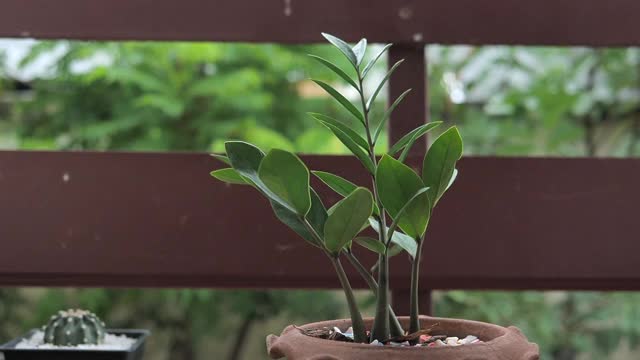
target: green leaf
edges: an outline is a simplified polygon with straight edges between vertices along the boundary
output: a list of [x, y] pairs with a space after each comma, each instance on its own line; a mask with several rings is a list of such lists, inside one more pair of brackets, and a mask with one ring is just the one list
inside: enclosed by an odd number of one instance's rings
[[316, 171], [312, 170], [311, 173], [320, 179], [324, 183], [337, 193], [345, 197], [352, 193], [357, 187], [356, 185], [349, 181], [337, 175], [330, 173], [322, 171]]
[[371, 59], [364, 69], [362, 73], [362, 78], [364, 79], [380, 57], [392, 46], [392, 44], [388, 44], [384, 46], [384, 47], [376, 56]]
[[348, 196], [341, 200], [329, 215], [326, 221], [324, 228], [325, 244], [328, 250], [334, 254], [338, 254], [342, 249], [346, 245], [357, 235], [363, 225], [372, 214], [373, 206], [373, 197], [370, 191], [365, 188], [359, 187]]
[[447, 191], [451, 186], [452, 186], [454, 182], [457, 177], [458, 173], [458, 171], [459, 170], [455, 169], [453, 171], [452, 177], [451, 177], [449, 182], [446, 188]]
[[340, 129], [334, 125], [329, 123], [323, 123], [326, 127], [330, 129], [339, 140], [361, 161], [365, 167], [371, 174], [375, 174], [375, 165], [372, 160], [369, 156], [359, 145]]
[[[331, 173], [320, 171], [314, 171], [310, 171], [325, 184], [334, 191], [339, 194], [345, 197], [352, 193], [358, 186], [349, 181], [337, 175]], [[374, 202], [373, 214], [379, 215], [379, 211], [377, 206]]]
[[366, 52], [367, 44], [367, 39], [363, 37], [352, 49], [356, 57], [357, 62], [356, 65], [359, 66], [362, 62], [363, 59]]
[[221, 154], [217, 154], [213, 153], [209, 155], [221, 161], [230, 166], [231, 166], [231, 163], [229, 159], [226, 155]]
[[258, 173], [260, 179], [265, 186], [289, 205], [294, 212], [300, 216], [305, 216], [309, 211], [311, 206], [310, 189], [309, 182], [310, 174], [304, 163], [295, 154], [279, 149], [272, 149], [264, 158], [260, 164]]
[[442, 122], [431, 122], [420, 127], [412, 131], [413, 134], [406, 145], [405, 145], [403, 150], [401, 154], [398, 159], [399, 161], [404, 162], [408, 155], [411, 148], [418, 139], [432, 129], [438, 126]]
[[340, 93], [330, 85], [322, 81], [318, 80], [315, 80], [311, 79], [321, 87], [336, 100], [346, 109], [357, 118], [360, 122], [364, 124], [364, 117], [362, 113], [347, 99]]
[[348, 83], [355, 89], [358, 91], [360, 91], [358, 86], [354, 80], [340, 68], [338, 66], [323, 58], [315, 55], [308, 55], [321, 63], [338, 75]]
[[[429, 188], [425, 187], [414, 194], [411, 198], [400, 210], [396, 216], [395, 219], [389, 228], [389, 232], [395, 232], [400, 220], [403, 219], [405, 212], [413, 206], [413, 203], [423, 201], [429, 202], [427, 192]], [[430, 216], [430, 212], [431, 208], [428, 207], [426, 218], [427, 218], [427, 226]]]
[[425, 186], [419, 176], [409, 167], [385, 154], [379, 162], [375, 177], [376, 179], [376, 186], [379, 198], [391, 217], [398, 222], [398, 226], [408, 235], [415, 239], [419, 238], [425, 233], [429, 217], [430, 203], [426, 194], [421, 195], [416, 199], [412, 201], [404, 211], [404, 215], [399, 213], [417, 192]]
[[342, 40], [332, 35], [326, 33], [322, 33], [323, 37], [342, 52], [345, 57], [355, 66], [357, 66], [357, 58], [354, 52], [349, 44]]
[[[405, 234], [395, 230], [391, 239], [392, 243], [393, 243], [405, 250], [411, 257], [415, 258], [417, 250], [417, 242], [411, 237]], [[376, 232], [380, 233], [380, 226], [379, 221], [373, 218], [369, 218], [369, 222], [371, 226]], [[387, 227], [387, 234], [389, 233], [389, 229]]]
[[369, 146], [366, 140], [361, 136], [349, 127], [343, 123], [337, 120], [325, 115], [317, 113], [308, 113], [313, 117], [324, 125], [324, 124], [328, 123], [333, 125], [341, 130], [348, 136], [358, 145], [368, 152]]
[[260, 149], [251, 144], [240, 141], [225, 141], [225, 147], [228, 158], [232, 166], [237, 172], [255, 182], [260, 182], [258, 175], [258, 170], [261, 162], [265, 155]]
[[[318, 241], [309, 231], [298, 215], [284, 207], [273, 201], [272, 200], [271, 205], [276, 216], [279, 220], [285, 224], [305, 240], [315, 246], [322, 248], [322, 244], [319, 244]], [[309, 222], [316, 231], [318, 235], [322, 237], [327, 216], [327, 212], [321, 200], [315, 191], [311, 190], [311, 208], [306, 217]]]
[[271, 201], [271, 205], [274, 213], [279, 220], [286, 225], [295, 232], [306, 241], [315, 246], [320, 248], [323, 246], [318, 243], [317, 239], [309, 232], [300, 218], [297, 214], [289, 210], [283, 206], [274, 201]]
[[235, 169], [231, 168], [225, 168], [223, 169], [215, 170], [210, 173], [211, 176], [217, 179], [226, 183], [233, 184], [247, 185], [248, 183], [244, 179]]
[[424, 124], [416, 128], [405, 135], [400, 139], [389, 149], [387, 153], [393, 156], [398, 152], [404, 148], [411, 145], [416, 141], [418, 137], [423, 135], [440, 125], [443, 122], [429, 122], [431, 123]]
[[389, 119], [391, 115], [394, 110], [404, 98], [412, 89], [408, 89], [399, 96], [387, 110], [383, 116], [375, 131], [373, 139], [373, 143], [376, 144], [379, 136], [382, 130]]
[[371, 107], [380, 92], [395, 70], [397, 69], [400, 64], [404, 62], [404, 58], [395, 63], [387, 73], [383, 79], [378, 85], [372, 96], [371, 96], [367, 102], [366, 107], [367, 109], [371, 109]]
[[311, 225], [322, 238], [324, 238], [324, 226], [326, 222], [328, 215], [325, 207], [321, 199], [312, 187], [310, 190], [311, 196], [311, 207], [309, 212], [307, 213], [306, 218]]
[[354, 239], [356, 243], [371, 251], [375, 252], [379, 254], [384, 254], [386, 248], [384, 244], [377, 239], [374, 239], [370, 237], [358, 237]]
[[393, 245], [389, 248], [388, 253], [388, 257], [392, 257], [397, 255], [401, 253], [404, 249], [401, 247], [397, 245]]
[[448, 187], [453, 178], [456, 162], [461, 158], [463, 151], [463, 145], [461, 137], [456, 127], [451, 127], [437, 138], [433, 143], [427, 152], [423, 161], [422, 178], [426, 186], [430, 187], [429, 193], [429, 197], [432, 201], [432, 206], [435, 207], [437, 203]]
[[269, 199], [276, 202], [290, 211], [296, 213], [296, 210], [290, 204], [268, 188], [259, 177], [259, 171], [260, 165], [265, 155], [260, 149], [253, 145], [242, 141], [226, 141], [225, 146], [226, 152], [233, 167], [240, 175], [244, 176], [247, 180], [252, 182], [256, 189]]

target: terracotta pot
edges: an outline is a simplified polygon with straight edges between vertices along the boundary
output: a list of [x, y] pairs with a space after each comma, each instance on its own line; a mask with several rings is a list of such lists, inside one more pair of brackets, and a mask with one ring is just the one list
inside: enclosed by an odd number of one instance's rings
[[[342, 330], [346, 330], [350, 325], [350, 320], [338, 320], [321, 322], [309, 324], [299, 327], [289, 326], [282, 332], [281, 336], [269, 335], [267, 339], [267, 346], [270, 357], [274, 359], [285, 357], [289, 360], [387, 360], [393, 359], [415, 360], [539, 360], [539, 354], [538, 345], [529, 342], [523, 334], [515, 327], [506, 328], [495, 325], [473, 321], [421, 316], [421, 322], [423, 329], [433, 326], [433, 334], [463, 337], [470, 335], [478, 336], [483, 343], [474, 344], [452, 347], [384, 347], [327, 340], [311, 337], [303, 334], [299, 329], [316, 329], [336, 326]], [[400, 322], [406, 327], [408, 323], [408, 317], [400, 317]], [[371, 327], [373, 319], [369, 318], [364, 320], [367, 328]]]

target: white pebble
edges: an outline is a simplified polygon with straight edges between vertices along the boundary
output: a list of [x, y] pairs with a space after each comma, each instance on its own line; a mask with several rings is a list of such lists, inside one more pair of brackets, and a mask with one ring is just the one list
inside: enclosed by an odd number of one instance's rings
[[477, 336], [469, 335], [463, 339], [459, 340], [458, 343], [463, 344], [469, 344], [473, 343], [473, 342], [478, 340]]
[[136, 339], [128, 337], [124, 335], [105, 334], [104, 344], [94, 345], [88, 344], [73, 346], [57, 346], [52, 344], [44, 343], [44, 332], [40, 331], [36, 331], [31, 337], [20, 341], [15, 347], [17, 349], [50, 349], [65, 348], [80, 349], [103, 350], [129, 350], [132, 345], [136, 343]]
[[458, 342], [459, 338], [457, 337], [449, 337], [447, 338], [446, 339], [446, 344], [450, 346], [455, 346], [459, 345]]

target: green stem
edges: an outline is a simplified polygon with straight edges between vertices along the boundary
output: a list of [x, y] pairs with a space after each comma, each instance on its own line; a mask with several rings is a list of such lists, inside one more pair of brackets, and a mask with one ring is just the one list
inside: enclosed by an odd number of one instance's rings
[[[384, 253], [379, 256], [379, 263], [378, 282], [379, 290], [377, 294], [376, 309], [376, 313], [372, 330], [370, 335], [372, 340], [384, 341], [390, 337], [389, 307], [390, 305], [388, 297], [389, 292], [388, 265], [388, 256], [387, 247]], [[372, 140], [369, 118], [369, 109], [367, 109], [363, 86], [363, 80], [360, 72], [358, 68], [357, 72], [359, 89], [361, 104], [365, 121], [365, 130], [369, 147], [369, 155], [374, 165], [378, 163], [375, 155], [375, 146]], [[374, 175], [372, 173], [373, 192], [375, 201], [378, 206], [380, 213], [380, 223], [379, 240], [386, 245], [386, 215], [378, 194]]]
[[352, 326], [354, 333], [354, 341], [364, 343], [367, 341], [366, 332], [361, 314], [359, 310], [350, 284], [347, 276], [339, 260], [339, 255], [337, 256], [332, 255], [324, 245], [324, 241], [305, 217], [301, 217], [300, 220], [306, 228], [318, 242], [322, 247], [323, 250], [332, 262], [339, 278], [342, 287], [346, 297], [352, 322]]
[[416, 255], [412, 264], [411, 280], [410, 301], [410, 324], [409, 333], [414, 333], [421, 330], [420, 322], [419, 317], [419, 279], [420, 265], [422, 248], [424, 241], [424, 237], [418, 243]]
[[354, 337], [354, 341], [358, 343], [367, 343], [367, 338], [363, 319], [357, 305], [357, 303], [345, 271], [340, 262], [339, 257], [335, 257], [329, 256], [337, 273], [345, 294], [350, 312]]
[[380, 262], [378, 277], [379, 291], [378, 289], [377, 298], [376, 311], [371, 336], [372, 340], [384, 341], [390, 337], [389, 307], [388, 290], [388, 257], [384, 254], [379, 255], [379, 264]]
[[[366, 268], [355, 256], [351, 251], [346, 251], [345, 254], [350, 263], [353, 265], [361, 276], [367, 283], [375, 297], [377, 296], [378, 290], [378, 285], [373, 276], [368, 272]], [[404, 330], [391, 306], [389, 306], [389, 320], [391, 329], [390, 330], [393, 337], [404, 336]]]

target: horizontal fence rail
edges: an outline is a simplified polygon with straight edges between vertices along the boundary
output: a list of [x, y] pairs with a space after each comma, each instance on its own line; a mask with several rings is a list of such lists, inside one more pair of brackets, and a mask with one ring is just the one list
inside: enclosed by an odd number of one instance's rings
[[445, 1], [423, 0], [324, 0], [320, 1], [282, 0], [67, 0], [63, 2], [47, 0], [3, 0], [0, 12], [0, 37], [20, 37], [111, 40], [183, 40], [303, 43], [320, 41], [320, 31], [329, 31], [350, 40], [355, 40], [365, 35], [374, 42], [466, 44], [579, 45], [606, 46], [640, 45], [640, 36], [637, 25], [640, 14], [640, 2], [636, 0], [550, 0], [528, 1], [506, 0], [449, 0]]
[[[0, 152], [0, 285], [197, 287], [306, 288], [338, 287], [337, 281], [325, 256], [298, 238], [274, 218], [267, 203], [248, 187], [223, 185], [210, 178], [207, 172], [221, 165], [206, 154], [173, 153], [7, 152]], [[436, 209], [430, 226], [423, 266], [423, 286], [436, 289], [595, 289], [640, 290], [640, 268], [637, 205], [640, 194], [640, 160], [612, 159], [468, 158], [461, 160], [459, 180]], [[304, 156], [313, 169], [330, 170], [364, 185], [370, 181], [354, 159], [337, 156]], [[408, 271], [392, 271], [394, 288], [409, 286]], [[339, 199], [325, 187], [314, 183], [328, 204]], [[408, 270], [407, 260], [398, 256], [391, 266]], [[352, 271], [355, 286], [365, 286]]]

